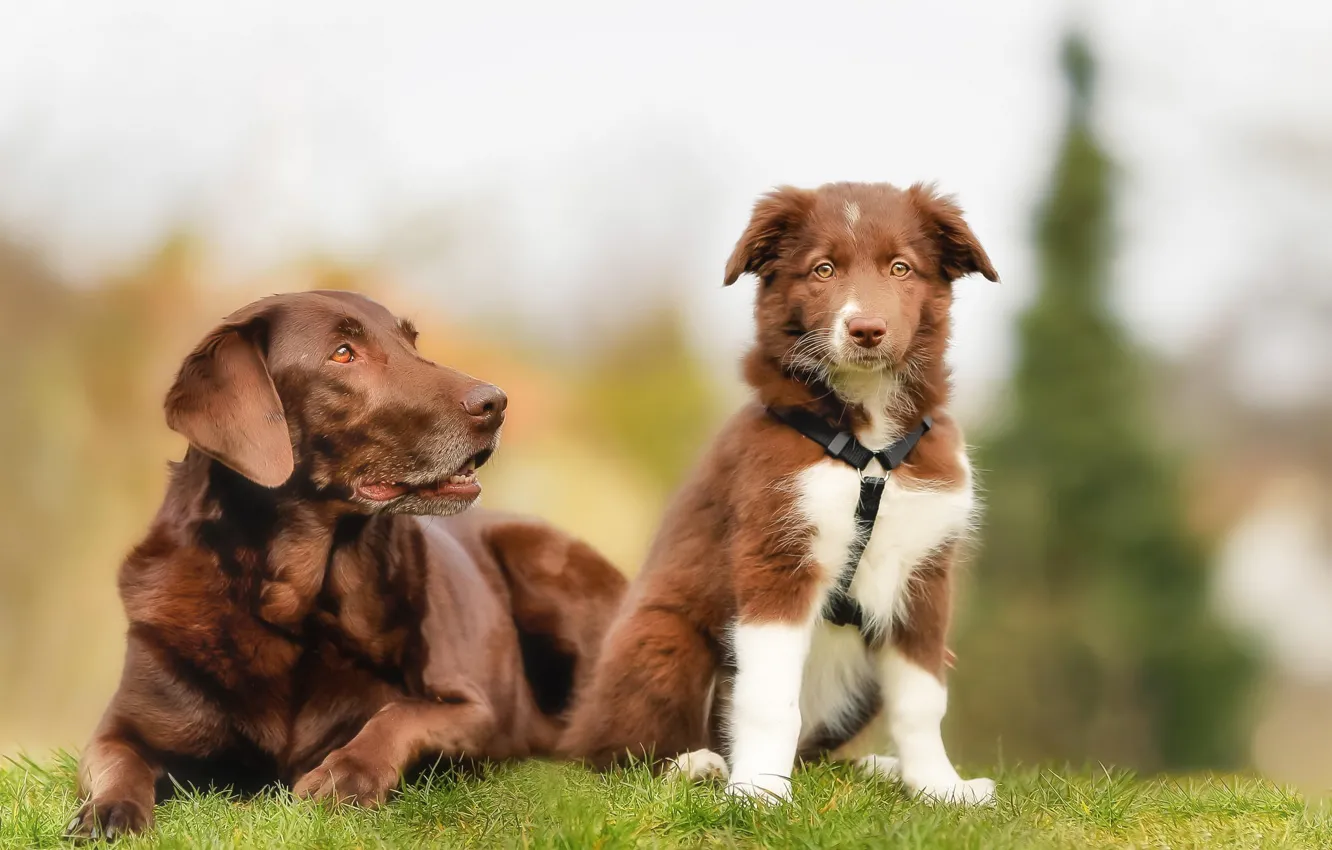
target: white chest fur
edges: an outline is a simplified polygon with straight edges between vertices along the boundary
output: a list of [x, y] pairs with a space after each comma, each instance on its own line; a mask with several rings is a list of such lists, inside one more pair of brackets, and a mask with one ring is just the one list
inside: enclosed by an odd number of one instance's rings
[[[934, 550], [965, 535], [971, 525], [975, 505], [969, 465], [964, 453], [959, 460], [964, 473], [962, 483], [948, 489], [891, 476], [886, 483], [872, 535], [857, 568], [851, 591], [869, 621], [887, 625], [906, 616], [907, 592], [913, 573]], [[829, 457], [800, 472], [796, 482], [797, 510], [813, 527], [811, 555], [829, 578], [830, 587], [846, 565], [849, 549], [856, 533], [855, 512], [860, 486], [860, 473], [843, 463]], [[862, 638], [855, 629], [818, 624], [804, 671], [801, 701], [802, 726], [805, 733], [824, 723], [836, 725], [851, 693], [874, 672]], [[870, 472], [882, 472], [871, 464]]]
[[[966, 454], [959, 459], [965, 474], [962, 482], [949, 490], [891, 476], [885, 485], [873, 532], [857, 568], [851, 592], [871, 619], [885, 624], [904, 615], [905, 591], [913, 570], [942, 545], [964, 535], [970, 526], [975, 505]], [[860, 485], [860, 474], [842, 462], [827, 458], [800, 472], [797, 484], [797, 509], [812, 526], [811, 555], [830, 577], [840, 576], [856, 533], [855, 514]]]

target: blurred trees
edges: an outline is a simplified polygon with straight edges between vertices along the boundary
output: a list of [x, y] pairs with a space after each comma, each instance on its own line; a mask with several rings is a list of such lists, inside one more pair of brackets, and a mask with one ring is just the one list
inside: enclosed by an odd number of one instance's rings
[[667, 305], [618, 330], [594, 350], [582, 391], [587, 399], [582, 412], [582, 426], [645, 469], [664, 497], [674, 490], [699, 457], [725, 413], [718, 397], [716, 378], [688, 343], [684, 318], [680, 310]]
[[58, 348], [50, 343], [59, 334], [53, 326], [63, 301], [53, 273], [29, 252], [11, 241], [0, 241], [0, 335], [9, 343], [0, 391], [0, 468], [4, 469], [5, 485], [0, 497], [0, 591], [0, 682], [15, 681], [18, 658], [2, 649], [18, 644], [24, 626], [21, 614], [38, 574], [19, 567], [49, 557], [49, 545], [26, 532], [55, 508], [56, 494], [45, 482], [42, 452], [33, 450], [32, 437], [43, 429], [58, 424], [44, 422], [45, 403], [52, 393], [47, 384], [60, 378]]
[[0, 241], [0, 329], [8, 347], [0, 398], [0, 463], [5, 487], [0, 488], [0, 685], [9, 686], [0, 705], [0, 742], [9, 734], [24, 738], [27, 726], [61, 726], [101, 709], [85, 701], [89, 682], [113, 683], [122, 649], [117, 633], [123, 620], [115, 596], [115, 569], [128, 544], [141, 532], [165, 483], [164, 466], [176, 441], [161, 424], [160, 401], [182, 345], [198, 329], [194, 253], [187, 239], [173, 239], [131, 274], [86, 292], [67, 287], [37, 256], [13, 242]]
[[1113, 762], [1143, 768], [1224, 765], [1241, 760], [1246, 739], [1242, 727], [1251, 663], [1209, 613], [1204, 549], [1186, 530], [1176, 469], [1164, 460], [1152, 410], [1154, 372], [1136, 351], [1107, 305], [1112, 219], [1112, 167], [1090, 126], [1095, 78], [1092, 56], [1080, 37], [1065, 44], [1064, 69], [1070, 92], [1068, 121], [1049, 192], [1035, 219], [1040, 275], [1038, 296], [1021, 318], [1019, 357], [1008, 415], [980, 452], [978, 467], [988, 503], [983, 549], [959, 632], [961, 662], [953, 722], [965, 753], [989, 761], [997, 739], [1006, 758]]

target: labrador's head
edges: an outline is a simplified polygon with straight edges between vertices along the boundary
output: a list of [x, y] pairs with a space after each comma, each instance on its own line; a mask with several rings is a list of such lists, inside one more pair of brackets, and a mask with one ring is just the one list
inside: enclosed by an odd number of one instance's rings
[[323, 499], [341, 500], [364, 512], [451, 514], [467, 508], [481, 492], [474, 472], [496, 449], [507, 399], [500, 389], [428, 360], [417, 353], [415, 328], [364, 296], [330, 290], [267, 297], [236, 312], [206, 336], [183, 363], [165, 404], [168, 425], [201, 451], [265, 488], [290, 488]]

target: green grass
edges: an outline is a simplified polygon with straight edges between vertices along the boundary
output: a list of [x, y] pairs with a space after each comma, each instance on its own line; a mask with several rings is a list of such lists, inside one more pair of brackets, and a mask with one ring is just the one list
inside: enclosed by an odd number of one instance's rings
[[[716, 788], [654, 778], [641, 768], [601, 776], [575, 767], [535, 762], [485, 767], [472, 776], [446, 770], [413, 784], [381, 810], [330, 809], [298, 801], [282, 790], [241, 802], [219, 793], [185, 795], [159, 806], [156, 831], [147, 837], [119, 843], [121, 847], [542, 847], [816, 847], [967, 848], [1003, 850], [1010, 848], [1332, 848], [1332, 813], [1308, 806], [1297, 794], [1254, 778], [1228, 776], [1142, 779], [1117, 771], [1054, 772], [1046, 770], [1011, 770], [1000, 773], [1000, 801], [992, 809], [970, 810], [913, 802], [893, 783], [862, 778], [842, 765], [814, 765], [796, 773], [794, 804], [765, 808], [731, 802]], [[62, 754], [45, 766], [19, 759], [0, 768], [0, 847], [60, 847], [62, 829], [76, 808], [73, 758]]]

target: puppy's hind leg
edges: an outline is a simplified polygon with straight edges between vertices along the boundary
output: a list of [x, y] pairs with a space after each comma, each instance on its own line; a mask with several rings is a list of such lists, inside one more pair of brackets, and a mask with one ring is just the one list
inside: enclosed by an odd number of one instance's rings
[[896, 756], [888, 754], [891, 744], [881, 711], [877, 711], [868, 720], [858, 733], [834, 749], [828, 756], [831, 760], [850, 764], [867, 777], [900, 781], [900, 763]]
[[680, 778], [693, 782], [724, 781], [729, 780], [729, 769], [722, 755], [710, 749], [698, 749], [673, 758], [667, 763], [664, 773], [667, 777]]
[[587, 686], [577, 695], [571, 721], [559, 747], [564, 755], [602, 767], [630, 757], [664, 759], [702, 748], [708, 744], [707, 713], [708, 695], [718, 665], [715, 650], [694, 622], [676, 610], [642, 606], [617, 623], [608, 636], [594, 674]]

